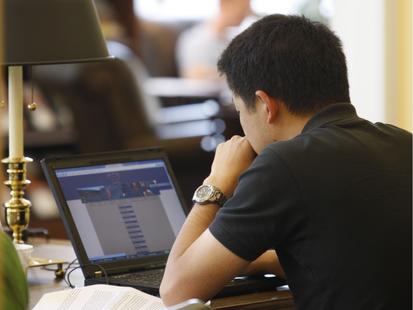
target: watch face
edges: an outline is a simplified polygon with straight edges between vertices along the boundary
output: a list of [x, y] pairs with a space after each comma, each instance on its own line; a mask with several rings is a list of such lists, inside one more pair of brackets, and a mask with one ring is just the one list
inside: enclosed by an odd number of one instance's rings
[[212, 194], [213, 189], [210, 187], [206, 185], [199, 188], [196, 193], [196, 196], [199, 201], [204, 201], [209, 199], [211, 194]]

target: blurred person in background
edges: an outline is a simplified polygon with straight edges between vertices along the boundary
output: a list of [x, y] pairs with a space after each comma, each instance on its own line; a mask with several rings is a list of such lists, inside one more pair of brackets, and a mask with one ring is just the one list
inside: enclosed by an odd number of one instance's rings
[[211, 19], [196, 25], [184, 31], [180, 36], [177, 43], [176, 50], [177, 63], [180, 76], [184, 78], [197, 79], [218, 79], [219, 75], [216, 66], [219, 56], [231, 40], [231, 27], [237, 27], [243, 22], [245, 18], [251, 14], [250, 0], [220, 0], [219, 7], [219, 13]]

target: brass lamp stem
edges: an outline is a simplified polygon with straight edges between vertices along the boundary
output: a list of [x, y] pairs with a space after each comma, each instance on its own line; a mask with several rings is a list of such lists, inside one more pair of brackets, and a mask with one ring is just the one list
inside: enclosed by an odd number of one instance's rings
[[29, 200], [23, 198], [24, 194], [24, 189], [26, 185], [30, 184], [30, 181], [26, 179], [26, 162], [32, 162], [32, 158], [24, 157], [22, 158], [6, 158], [1, 161], [8, 166], [7, 172], [9, 176], [8, 180], [4, 182], [10, 189], [11, 199], [4, 204], [6, 216], [6, 224], [13, 230], [13, 243], [23, 243], [22, 232], [29, 225], [30, 209], [31, 204]]

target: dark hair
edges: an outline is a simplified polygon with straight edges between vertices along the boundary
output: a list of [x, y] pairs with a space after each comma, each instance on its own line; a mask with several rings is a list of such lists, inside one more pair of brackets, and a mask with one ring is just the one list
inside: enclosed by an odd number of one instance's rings
[[290, 112], [298, 115], [302, 115], [316, 111], [329, 104], [339, 102], [350, 102], [346, 63], [340, 39], [323, 24], [311, 21], [304, 17], [275, 14], [264, 17], [252, 25], [233, 40], [222, 54], [218, 64], [218, 70], [226, 76], [229, 85], [233, 92], [242, 99], [250, 110], [255, 108], [256, 90], [262, 90], [272, 97], [283, 101]]

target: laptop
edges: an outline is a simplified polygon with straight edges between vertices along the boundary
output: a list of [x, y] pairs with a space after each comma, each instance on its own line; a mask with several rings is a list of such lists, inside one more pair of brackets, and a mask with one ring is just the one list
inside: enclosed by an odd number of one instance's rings
[[[42, 159], [41, 165], [56, 202], [67, 233], [71, 241], [85, 278], [85, 285], [106, 283], [116, 285], [133, 287], [153, 295], [159, 295], [159, 288], [167, 258], [173, 243], [189, 211], [185, 204], [165, 152], [158, 148], [61, 157]], [[281, 279], [269, 275], [257, 277], [237, 277], [226, 286], [217, 296], [226, 296], [273, 289], [286, 284]]]

